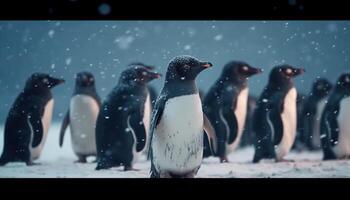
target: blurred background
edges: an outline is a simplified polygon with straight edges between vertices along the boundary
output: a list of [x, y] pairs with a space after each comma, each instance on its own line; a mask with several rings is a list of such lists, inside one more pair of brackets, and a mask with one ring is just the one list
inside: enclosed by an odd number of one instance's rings
[[[60, 121], [69, 107], [69, 99], [74, 89], [74, 73], [85, 70], [91, 71], [95, 75], [97, 90], [102, 99], [116, 86], [120, 74], [130, 62], [143, 62], [157, 67], [157, 71], [164, 73], [170, 60], [175, 56], [184, 54], [191, 55], [203, 60], [212, 62], [214, 67], [201, 73], [197, 80], [199, 88], [206, 92], [219, 76], [224, 65], [231, 60], [243, 60], [254, 66], [264, 68], [264, 74], [252, 77], [249, 81], [250, 93], [255, 96], [259, 96], [266, 83], [271, 67], [284, 63], [306, 68], [306, 73], [295, 80], [298, 91], [304, 94], [310, 90], [312, 81], [318, 76], [325, 77], [334, 82], [341, 73], [349, 71], [350, 35], [350, 21], [0, 21], [0, 124], [4, 123], [9, 110], [16, 97], [23, 88], [26, 80], [32, 72], [45, 72], [65, 79], [66, 83], [53, 89], [55, 101], [54, 121]], [[164, 78], [155, 81], [151, 84], [160, 90], [164, 82]]]

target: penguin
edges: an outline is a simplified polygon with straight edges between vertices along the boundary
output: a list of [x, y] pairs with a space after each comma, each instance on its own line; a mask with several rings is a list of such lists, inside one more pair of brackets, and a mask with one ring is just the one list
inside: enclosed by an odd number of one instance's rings
[[321, 136], [320, 134], [322, 148], [323, 150], [324, 160], [339, 159], [350, 158], [350, 125], [349, 121], [350, 113], [350, 73], [344, 73], [338, 78], [337, 82], [329, 96], [321, 117]]
[[327, 79], [323, 78], [317, 78], [313, 83], [312, 90], [307, 97], [303, 106], [300, 124], [301, 122], [302, 127], [300, 130], [300, 142], [306, 146], [310, 150], [317, 150], [321, 148], [320, 132], [320, 128], [321, 116], [325, 107], [329, 93], [331, 90], [333, 85]]
[[[221, 163], [225, 162], [229, 162], [227, 156], [231, 152], [239, 145], [245, 124], [247, 109], [248, 96], [249, 92], [248, 83], [248, 78], [251, 76], [262, 72], [261, 69], [252, 67], [248, 63], [240, 61], [231, 61], [225, 65], [220, 76], [210, 89], [205, 98], [203, 104], [205, 113], [213, 124], [217, 139], [218, 152], [214, 156], [219, 158]], [[211, 155], [209, 145], [207, 138], [205, 138], [204, 158]]]
[[59, 143], [60, 147], [62, 147], [64, 139], [64, 135], [66, 131], [66, 129], [70, 124], [71, 137], [72, 145], [74, 153], [78, 156], [78, 161], [75, 162], [83, 163], [87, 162], [86, 158], [89, 156], [96, 156], [95, 128], [97, 116], [99, 112], [101, 106], [101, 102], [100, 98], [97, 93], [95, 86], [95, 79], [92, 73], [84, 71], [76, 74], [75, 78], [76, 80], [75, 85], [75, 89], [71, 98], [70, 103], [69, 109], [64, 118], [62, 123], [60, 132]]
[[33, 161], [39, 158], [45, 143], [51, 122], [54, 102], [52, 94], [50, 90], [65, 81], [62, 79], [56, 78], [44, 73], [33, 73], [27, 80], [24, 88], [17, 97], [9, 112], [5, 123], [4, 136], [4, 145], [2, 154], [0, 160], [0, 167], [10, 162], [25, 162], [27, 166], [36, 164]]
[[250, 95], [248, 97], [247, 113], [245, 123], [245, 127], [242, 134], [242, 138], [241, 140], [240, 147], [244, 147], [249, 146], [254, 144], [254, 133], [252, 129], [253, 123], [253, 114], [256, 107], [257, 101], [257, 97]]
[[[151, 162], [150, 178], [187, 178], [194, 177], [199, 169], [203, 158], [203, 129], [210, 137], [210, 141], [215, 141], [215, 131], [207, 118], [203, 112], [201, 102], [196, 84], [195, 79], [200, 72], [212, 66], [211, 62], [203, 62], [194, 57], [185, 55], [173, 58], [169, 63], [166, 74], [166, 80], [153, 110], [150, 133], [150, 149], [149, 154]], [[215, 146], [216, 142], [213, 142], [212, 150], [215, 152]]]
[[254, 112], [253, 121], [253, 129], [255, 133], [255, 154], [253, 159], [253, 163], [257, 163], [262, 159], [275, 159], [276, 162], [285, 161], [284, 156], [289, 152], [295, 140], [297, 125], [297, 107], [296, 109], [297, 91], [293, 82], [293, 78], [304, 73], [305, 70], [301, 68], [296, 68], [290, 65], [285, 64], [274, 67], [270, 73], [268, 84], [264, 89], [257, 103], [257, 107]]
[[297, 134], [294, 143], [292, 147], [292, 150], [299, 151], [299, 152], [303, 150], [303, 146], [301, 137], [302, 137], [301, 135], [303, 131], [303, 107], [304, 107], [307, 96], [305, 94], [301, 93], [298, 92], [297, 97]]
[[136, 160], [146, 144], [146, 132], [145, 125], [143, 121], [144, 109], [148, 91], [145, 85], [152, 80], [160, 78], [161, 74], [149, 71], [146, 67], [136, 66], [127, 69], [123, 71], [117, 85], [107, 97], [107, 98], [103, 103], [96, 122], [96, 136], [97, 158], [97, 165], [96, 170], [107, 169], [116, 166], [124, 166], [124, 171], [133, 170], [133, 164]]
[[[144, 111], [143, 120], [145, 126], [147, 138], [148, 138], [150, 125], [151, 121], [151, 114], [158, 94], [155, 88], [148, 84], [147, 83], [147, 87], [146, 87], [148, 91], [144, 107]], [[155, 67], [151, 65], [147, 65], [141, 62], [133, 62], [135, 63], [131, 63], [127, 66], [132, 67], [139, 66], [144, 67], [149, 70], [151, 70], [151, 71], [155, 69]], [[146, 156], [148, 154], [147, 150], [149, 149], [149, 139], [146, 143], [146, 147], [144, 148], [143, 152]]]

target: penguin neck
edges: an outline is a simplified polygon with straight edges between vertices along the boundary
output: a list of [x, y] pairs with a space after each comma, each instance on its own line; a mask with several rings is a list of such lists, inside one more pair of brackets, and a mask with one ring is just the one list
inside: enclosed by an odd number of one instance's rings
[[290, 89], [294, 87], [294, 84], [292, 80], [283, 80], [277, 81], [279, 80], [272, 80], [274, 81], [269, 81], [267, 88], [271, 89], [272, 90], [284, 91], [286, 92]]
[[33, 95], [33, 94], [35, 95], [47, 97], [52, 97], [52, 94], [49, 88], [25, 88], [23, 91], [24, 94]]
[[96, 90], [94, 85], [86, 87], [76, 86], [73, 94], [73, 95], [80, 94], [84, 94], [89, 95], [96, 94]]
[[189, 95], [198, 93], [198, 89], [195, 80], [171, 80], [165, 82], [164, 88], [168, 95], [175, 96]]
[[342, 98], [344, 98], [350, 96], [350, 90], [349, 89], [337, 86], [335, 89], [335, 92], [341, 94]]
[[230, 85], [238, 89], [242, 88], [246, 88], [248, 86], [248, 82], [246, 77], [239, 77], [241, 78], [235, 77], [237, 78], [232, 77], [230, 78], [226, 77], [222, 77], [218, 79], [219, 84], [220, 84], [224, 86]]

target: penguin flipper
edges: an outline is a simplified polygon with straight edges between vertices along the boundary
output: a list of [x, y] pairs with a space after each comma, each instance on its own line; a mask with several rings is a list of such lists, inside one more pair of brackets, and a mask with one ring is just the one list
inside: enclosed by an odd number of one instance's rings
[[60, 131], [59, 142], [59, 146], [62, 147], [64, 139], [64, 134], [65, 136], [66, 129], [68, 126], [70, 122], [69, 114], [69, 110], [68, 110], [63, 120]]
[[151, 156], [151, 152], [153, 133], [157, 125], [158, 125], [163, 114], [164, 109], [166, 101], [166, 96], [164, 95], [160, 95], [162, 96], [159, 96], [152, 112], [151, 127], [150, 126], [149, 138], [150, 138], [148, 154], [147, 158], [149, 159]]
[[129, 117], [129, 121], [130, 125], [134, 131], [136, 139], [136, 151], [139, 152], [143, 150], [145, 146], [146, 142], [146, 132], [145, 127], [143, 123], [139, 123], [143, 121], [141, 114], [138, 112], [133, 112]]
[[150, 98], [152, 106], [153, 107], [154, 107], [157, 97], [157, 93], [154, 87], [153, 87], [149, 85], [148, 84], [149, 95], [150, 93]]
[[38, 146], [41, 142], [43, 137], [43, 126], [39, 112], [33, 112], [29, 115], [28, 119], [33, 131], [33, 135], [32, 146], [34, 148]]
[[210, 121], [204, 113], [203, 112], [204, 124], [204, 130], [208, 137], [208, 142], [209, 140], [210, 146], [209, 144], [211, 150], [213, 154], [214, 155], [215, 155], [218, 149], [217, 146], [217, 140], [215, 130]]
[[230, 108], [224, 107], [223, 110], [223, 116], [226, 120], [229, 127], [228, 140], [228, 144], [232, 144], [235, 140], [237, 136], [238, 127], [238, 123], [235, 115], [233, 110]]
[[[223, 99], [222, 114], [226, 121], [229, 128], [229, 132], [227, 133], [228, 135], [226, 136], [228, 145], [229, 144], [232, 144], [235, 140], [237, 136], [238, 126], [238, 124], [234, 111], [236, 109], [237, 103], [236, 98], [237, 100], [237, 92], [234, 90], [225, 90], [225, 92], [221, 95], [221, 99]], [[233, 102], [231, 101], [234, 100]]]
[[337, 133], [338, 128], [338, 124], [336, 118], [336, 116], [338, 109], [336, 106], [332, 109], [331, 109], [327, 107], [331, 104], [327, 104], [322, 115], [321, 120], [321, 133], [320, 135], [322, 147], [324, 155], [324, 160], [337, 159], [333, 151], [332, 153], [331, 147], [335, 145], [335, 144], [338, 140], [338, 131]]
[[273, 135], [272, 137], [274, 145], [278, 145], [281, 141], [283, 137], [283, 124], [281, 116], [281, 112], [277, 109], [279, 108], [274, 108], [270, 111], [269, 116], [270, 121], [271, 119], [272, 125], [274, 127], [270, 127], [273, 129]]

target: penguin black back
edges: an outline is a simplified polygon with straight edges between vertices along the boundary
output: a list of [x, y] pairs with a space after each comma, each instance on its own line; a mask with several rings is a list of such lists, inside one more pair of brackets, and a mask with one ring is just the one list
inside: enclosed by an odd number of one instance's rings
[[132, 67], [123, 71], [117, 85], [107, 97], [102, 106], [97, 119], [96, 130], [96, 141], [98, 162], [96, 170], [109, 168], [115, 166], [123, 165], [125, 170], [128, 170], [132, 168], [132, 163], [136, 152], [140, 152], [145, 147], [146, 135], [144, 125], [142, 121], [143, 115], [144, 103], [146, 99], [147, 93], [146, 83], [156, 78], [160, 78], [160, 74], [152, 72], [143, 67]]
[[42, 118], [44, 114], [46, 104], [52, 99], [52, 95], [50, 89], [64, 82], [64, 80], [55, 78], [47, 74], [41, 73], [33, 73], [28, 79], [23, 90], [16, 99], [10, 110], [5, 123], [4, 136], [4, 147], [2, 155], [0, 159], [0, 165], [4, 165], [9, 162], [17, 161], [26, 162], [27, 166], [33, 164], [33, 157], [31, 149], [38, 147], [44, 136], [44, 128], [42, 122]]
[[322, 114], [321, 121], [321, 142], [324, 155], [324, 160], [334, 159], [339, 158], [345, 158], [350, 156], [350, 139], [349, 128], [350, 128], [348, 120], [350, 116], [350, 73], [343, 73], [338, 79], [331, 93], [328, 98], [327, 103]]
[[[204, 102], [204, 111], [215, 128], [218, 144], [218, 151], [216, 156], [219, 157], [221, 162], [228, 162], [227, 154], [235, 149], [238, 145], [243, 131], [248, 97], [248, 78], [253, 75], [254, 75], [263, 71], [261, 69], [252, 67], [248, 63], [240, 61], [231, 61], [225, 65], [221, 74], [221, 75], [211, 88], [205, 97]], [[205, 141], [204, 156], [206, 157], [211, 155], [208, 147], [209, 143], [205, 136]]]
[[[296, 92], [287, 100], [292, 105], [285, 105], [286, 97], [293, 88], [295, 91], [293, 80], [294, 77], [304, 72], [304, 70], [299, 68], [295, 68], [289, 65], [281, 65], [273, 68], [270, 74], [268, 83], [258, 100], [256, 110], [254, 111], [253, 122], [253, 129], [256, 135], [255, 140], [255, 153], [253, 162], [259, 162], [262, 158], [273, 159], [281, 159], [276, 157], [275, 146], [280, 144], [286, 131], [288, 131], [292, 134], [296, 134], [296, 99], [297, 95]], [[295, 124], [295, 127], [289, 126], [290, 130], [285, 130], [282, 115], [282, 114], [286, 108], [285, 106], [289, 106], [288, 109], [292, 109], [290, 115], [291, 119], [285, 121], [292, 120], [291, 123]], [[284, 149], [283, 155], [281, 157], [290, 149], [294, 142], [293, 135], [290, 135], [291, 140], [287, 142], [289, 144]]]
[[[326, 97], [328, 96], [333, 86], [327, 79], [323, 78], [318, 78], [314, 80], [311, 91], [307, 97], [303, 106], [300, 123], [299, 123], [301, 127], [300, 132], [300, 141], [310, 150], [312, 150], [320, 148], [319, 144], [320, 142], [320, 125], [321, 115], [327, 99]], [[318, 140], [317, 142], [314, 140]]]

